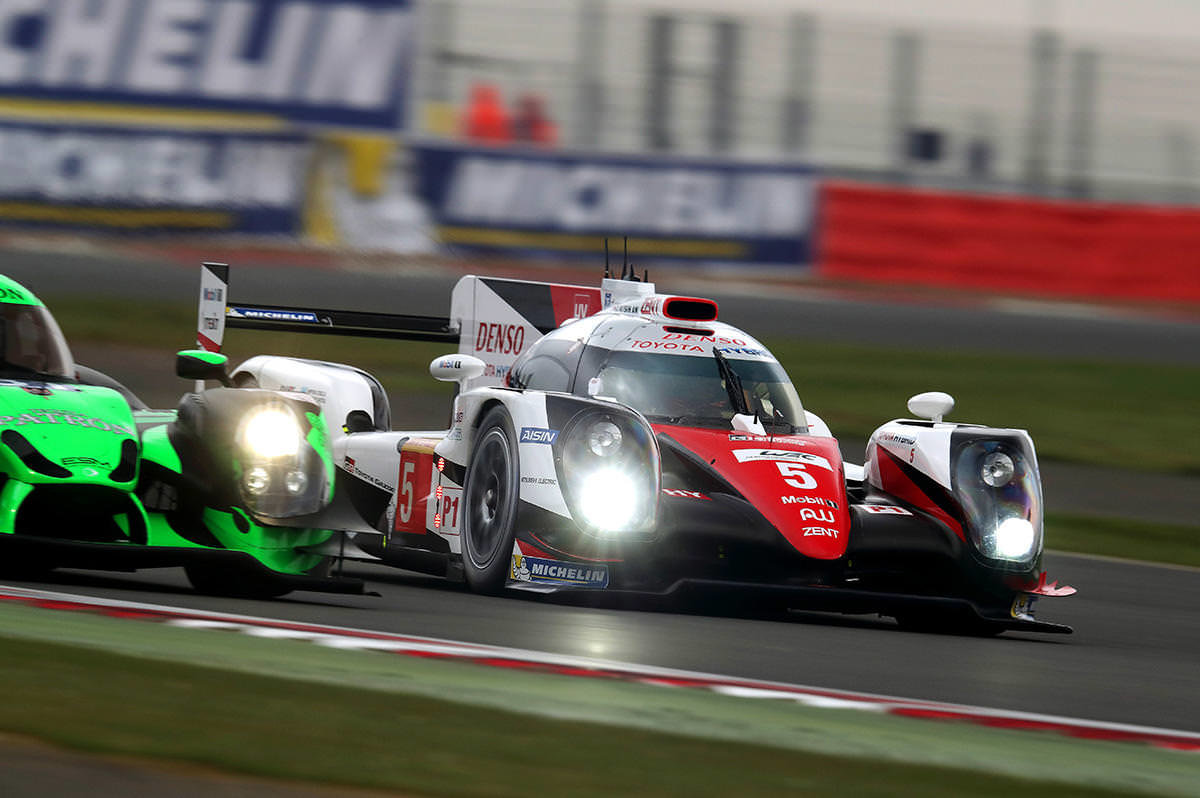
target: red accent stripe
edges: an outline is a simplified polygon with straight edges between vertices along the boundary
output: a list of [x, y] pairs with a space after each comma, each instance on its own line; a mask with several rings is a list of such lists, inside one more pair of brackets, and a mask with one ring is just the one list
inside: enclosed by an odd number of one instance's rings
[[200, 348], [210, 352], [220, 352], [221, 348], [220, 344], [217, 343], [202, 333], [197, 332], [197, 342]]

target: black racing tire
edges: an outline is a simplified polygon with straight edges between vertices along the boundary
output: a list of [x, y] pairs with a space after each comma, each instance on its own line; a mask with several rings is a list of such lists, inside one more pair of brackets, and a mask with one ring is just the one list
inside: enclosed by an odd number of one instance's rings
[[482, 420], [470, 458], [463, 489], [463, 526], [461, 534], [463, 568], [466, 581], [473, 592], [495, 595], [503, 589], [509, 576], [519, 499], [519, 465], [517, 441], [512, 421], [506, 409], [499, 405], [489, 411]]
[[197, 592], [208, 595], [239, 598], [258, 599], [268, 599], [277, 598], [290, 593], [293, 589], [251, 569], [226, 564], [218, 565], [207, 563], [192, 563], [184, 566], [185, 573], [190, 583]]

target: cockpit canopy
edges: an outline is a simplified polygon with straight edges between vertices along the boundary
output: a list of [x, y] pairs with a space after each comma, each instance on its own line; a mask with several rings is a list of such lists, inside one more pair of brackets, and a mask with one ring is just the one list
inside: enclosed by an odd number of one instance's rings
[[[804, 411], [795, 389], [783, 368], [763, 346], [734, 328], [717, 323], [700, 328], [686, 328], [661, 324], [636, 317], [599, 315], [568, 324], [535, 342], [514, 364], [507, 381], [511, 387], [563, 392], [612, 399], [638, 410], [652, 422], [728, 429], [736, 411], [736, 389], [731, 390], [726, 374], [741, 386], [742, 408], [756, 415], [767, 430], [781, 434], [807, 431]], [[728, 369], [719, 363], [713, 349], [721, 353]]]
[[38, 304], [0, 303], [0, 372], [3, 376], [20, 378], [47, 377], [74, 378], [75, 367], [66, 340], [56, 322], [45, 306]]

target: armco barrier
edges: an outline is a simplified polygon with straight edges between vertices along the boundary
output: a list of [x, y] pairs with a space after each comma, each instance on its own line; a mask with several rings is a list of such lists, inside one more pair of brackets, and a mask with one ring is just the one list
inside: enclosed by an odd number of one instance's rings
[[817, 273], [826, 278], [940, 286], [1028, 294], [1200, 302], [1200, 209], [1157, 208], [958, 194], [828, 181], [822, 188]]

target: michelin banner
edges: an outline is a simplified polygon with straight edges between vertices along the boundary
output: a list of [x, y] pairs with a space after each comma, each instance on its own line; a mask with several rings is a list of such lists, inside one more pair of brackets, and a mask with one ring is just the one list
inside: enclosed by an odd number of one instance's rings
[[603, 236], [629, 236], [630, 254], [642, 260], [662, 258], [769, 264], [805, 264], [811, 261], [817, 176], [811, 168], [794, 164], [773, 164], [661, 157], [641, 158], [485, 148], [430, 143], [414, 146], [417, 175], [416, 192], [428, 205], [441, 241], [447, 245], [483, 249], [597, 256]]
[[411, 0], [0, 0], [0, 110], [62, 114], [98, 104], [126, 112], [131, 119], [149, 110], [184, 110], [198, 120], [198, 112], [252, 116], [259, 125], [295, 126], [311, 124], [391, 131], [402, 126], [415, 23]]
[[184, 132], [178, 130], [0, 123], [0, 220], [12, 223], [133, 230], [143, 229], [294, 234], [299, 232], [311, 143], [299, 135], [243, 133]]

